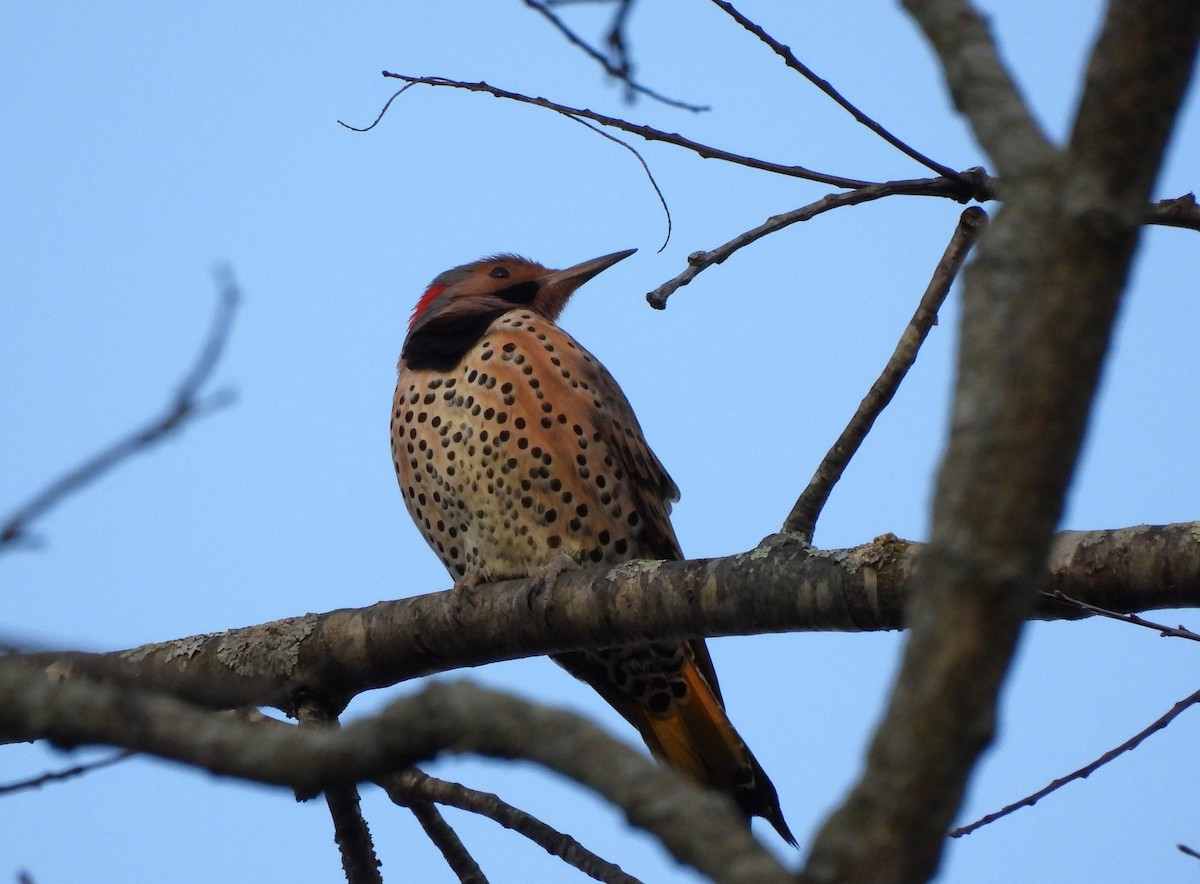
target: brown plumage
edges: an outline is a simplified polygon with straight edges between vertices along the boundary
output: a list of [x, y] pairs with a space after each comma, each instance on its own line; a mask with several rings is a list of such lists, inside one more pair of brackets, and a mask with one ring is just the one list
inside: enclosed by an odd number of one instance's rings
[[[674, 560], [683, 557], [668, 516], [679, 491], [647, 444], [626, 397], [605, 367], [554, 323], [572, 293], [587, 280], [630, 254], [630, 249], [555, 272], [515, 255], [498, 255], [452, 269], [436, 277], [415, 307], [401, 356], [391, 426], [393, 460], [405, 503], [419, 530], [459, 585], [545, 574], [562, 555], [582, 565], [646, 558]], [[747, 815], [764, 816], [787, 841], [795, 843], [781, 812], [774, 787], [728, 720], [709, 653], [702, 639], [559, 654], [552, 659], [595, 689], [638, 730], [654, 754], [734, 798]]]

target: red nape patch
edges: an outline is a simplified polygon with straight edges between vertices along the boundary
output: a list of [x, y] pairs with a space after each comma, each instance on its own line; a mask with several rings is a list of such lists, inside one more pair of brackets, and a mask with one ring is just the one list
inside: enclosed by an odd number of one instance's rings
[[425, 291], [415, 306], [410, 317], [409, 329], [411, 330], [417, 319], [447, 287], [446, 285], [434, 285]]

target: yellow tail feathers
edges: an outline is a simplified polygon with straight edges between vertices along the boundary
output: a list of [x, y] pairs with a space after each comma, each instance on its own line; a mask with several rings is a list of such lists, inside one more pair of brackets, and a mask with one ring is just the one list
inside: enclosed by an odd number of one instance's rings
[[793, 846], [796, 842], [782, 815], [775, 788], [731, 723], [721, 702], [694, 662], [690, 660], [685, 663], [681, 674], [687, 686], [686, 694], [660, 715], [646, 706], [639, 706], [634, 715], [630, 716], [653, 753], [698, 781], [730, 795], [748, 816], [762, 816]]

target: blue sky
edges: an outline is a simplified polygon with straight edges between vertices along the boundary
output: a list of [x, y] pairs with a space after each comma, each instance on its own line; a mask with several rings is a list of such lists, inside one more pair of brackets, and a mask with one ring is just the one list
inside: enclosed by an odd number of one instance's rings
[[[39, 524], [42, 546], [0, 559], [0, 634], [43, 645], [106, 650], [441, 589], [450, 582], [405, 515], [389, 462], [386, 419], [407, 314], [428, 281], [444, 269], [495, 251], [518, 251], [556, 267], [632, 246], [640, 252], [582, 289], [561, 320], [620, 380], [658, 454], [683, 490], [674, 525], [689, 556], [741, 552], [775, 529], [887, 358], [951, 232], [960, 207], [945, 200], [896, 199], [831, 213], [755, 244], [677, 293], [664, 314], [648, 309], [642, 295], [683, 269], [686, 258], [827, 190], [636, 141], [670, 204], [675, 232], [663, 251], [664, 215], [637, 162], [622, 148], [548, 112], [450, 90], [410, 89], [371, 134], [352, 134], [335, 122], [368, 123], [394, 88], [381, 69], [486, 81], [640, 121], [743, 153], [878, 181], [926, 174], [858, 126], [708, 3], [662, 2], [637, 8], [628, 31], [640, 78], [662, 93], [713, 106], [700, 117], [645, 101], [625, 105], [622, 90], [519, 3], [241, 4], [8, 4], [0, 13], [0, 164], [0, 452], [0, 512], [161, 408], [195, 355], [213, 307], [213, 266], [231, 264], [245, 298], [216, 386], [236, 389], [238, 402], [90, 487]], [[67, 783], [0, 799], [0, 880], [132, 882], [339, 880], [339, 866], [325, 807], [151, 760], [137, 760]], [[1197, 519], [1195, 351], [1200, 332], [1196, 233], [1147, 230], [1063, 527], [1086, 529]], [[963, 822], [1017, 799], [1118, 744], [1195, 689], [1193, 649], [1117, 623], [1039, 624], [1028, 631], [1004, 698], [999, 739], [972, 781]], [[1188, 771], [1195, 767], [1199, 713], [1191, 712], [1116, 765], [950, 847], [942, 881], [1167, 880], [1195, 870], [1174, 843], [1200, 844]], [[896, 662], [900, 635], [793, 635], [711, 641], [732, 717], [778, 786], [792, 828], [804, 843], [853, 780]], [[747, 2], [742, 7], [865, 110], [926, 153], [955, 168], [988, 164], [952, 108], [920, 33], [892, 6]], [[837, 488], [816, 532], [819, 546], [852, 546], [885, 532], [922, 540], [950, 393], [956, 307], [953, 295], [909, 378]], [[695, 880], [596, 800], [528, 766], [445, 759], [430, 772], [502, 794], [648, 882]], [[994, 4], [994, 27], [1024, 92], [1053, 138], [1066, 131], [1099, 5]], [[387, 880], [452, 880], [409, 816], [368, 787], [364, 797]], [[446, 812], [494, 883], [581, 878], [493, 824]], [[632, 741], [636, 736], [588, 690], [542, 659], [479, 668], [470, 677], [590, 715]], [[1192, 93], [1156, 193], [1176, 197], [1200, 184], [1200, 109]], [[85, 758], [13, 746], [0, 753], [0, 783]], [[599, 38], [606, 14], [583, 7], [565, 10], [579, 31]], [[359, 698], [347, 715], [364, 715], [411, 684]]]

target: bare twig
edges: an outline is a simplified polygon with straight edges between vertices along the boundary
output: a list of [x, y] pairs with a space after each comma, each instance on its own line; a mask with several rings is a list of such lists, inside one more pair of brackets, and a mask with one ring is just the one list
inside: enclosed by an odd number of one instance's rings
[[972, 206], [962, 212], [957, 226], [910, 321], [883, 370], [863, 399], [851, 420], [823, 459], [786, 519], [781, 531], [798, 535], [807, 543], [811, 542], [816, 522], [832, 490], [878, 417], [891, 400], [916, 358], [919, 349], [933, 325], [937, 324], [937, 314], [972, 246], [987, 227], [988, 216], [980, 207]]
[[587, 118], [597, 123], [637, 135], [649, 141], [665, 142], [691, 151], [704, 158], [716, 159], [747, 167], [845, 188], [867, 187], [871, 182], [822, 173], [800, 166], [775, 163], [735, 153], [696, 142], [677, 133], [668, 133], [655, 128], [600, 114], [587, 109], [576, 108], [506, 90], [481, 82], [472, 83], [440, 77], [416, 77], [385, 71], [382, 76], [414, 84], [459, 88], [548, 109], [569, 116]]
[[827, 81], [819, 77], [808, 67], [798, 60], [789, 47], [775, 39], [760, 26], [740, 12], [730, 3], [722, 0], [711, 1], [777, 54], [789, 68], [795, 70], [853, 116], [856, 121], [863, 125], [908, 156], [943, 177], [956, 178], [959, 173], [922, 154], [892, 134], [846, 99]]
[[1176, 845], [1178, 850], [1185, 854], [1194, 858], [1200, 859], [1200, 852], [1184, 844], [1181, 843]]
[[438, 849], [462, 884], [487, 884], [487, 879], [479, 865], [470, 854], [456, 833], [444, 819], [432, 802], [424, 800], [414, 800], [407, 805], [426, 834]]
[[580, 49], [604, 68], [607, 74], [625, 84], [631, 97], [636, 93], [670, 106], [694, 112], [709, 111], [709, 106], [693, 104], [667, 97], [636, 82], [632, 76], [632, 68], [625, 50], [620, 23], [629, 5], [623, 3], [607, 39], [619, 59], [618, 64], [614, 64], [602, 53], [575, 33], [553, 12], [538, 0], [523, 0], [526, 6], [538, 12], [559, 31], [568, 42]]
[[965, 826], [951, 830], [948, 834], [952, 837], [962, 837], [1021, 808], [1032, 806], [1046, 796], [1073, 781], [1085, 778], [1098, 769], [1126, 752], [1131, 751], [1152, 734], [1164, 728], [1186, 709], [1200, 703], [1200, 690], [1173, 705], [1174, 707], [1146, 728], [1117, 747], [1107, 752], [1089, 764], [1061, 778], [1055, 780], [1042, 789], [1020, 800]]
[[137, 754], [131, 751], [123, 750], [94, 761], [83, 763], [57, 771], [51, 771], [29, 779], [4, 784], [0, 784], [0, 795], [39, 788], [48, 783], [61, 781], [83, 775], [116, 764]]
[[1186, 628], [1182, 624], [1172, 627], [1142, 618], [1139, 614], [1112, 611], [1071, 597], [1060, 591], [1049, 592], [1043, 591], [1041, 596], [1065, 604], [1083, 612], [1117, 620], [1157, 631], [1163, 637], [1174, 637], [1200, 641], [1200, 634]]
[[0, 522], [0, 552], [19, 541], [29, 542], [29, 528], [31, 524], [70, 495], [89, 485], [131, 456], [148, 450], [192, 419], [230, 404], [234, 398], [232, 391], [223, 389], [205, 397], [200, 396], [201, 389], [209, 380], [227, 344], [240, 295], [236, 282], [227, 267], [217, 271], [219, 298], [208, 335], [196, 361], [178, 387], [165, 411], [151, 421], [67, 472], [18, 507]]
[[[375, 852], [368, 825], [361, 811], [360, 797], [356, 785], [352, 782], [326, 785], [324, 792], [334, 825], [335, 840], [339, 848], [347, 884], [384, 884], [379, 869], [380, 864]], [[301, 728], [336, 728], [340, 726], [337, 717], [321, 699], [307, 692], [303, 697], [297, 699], [295, 714]]]
[[[777, 215], [708, 252], [694, 252], [688, 256], [688, 267], [681, 273], [647, 294], [647, 300], [655, 309], [664, 309], [669, 298], [676, 290], [688, 284], [702, 272], [712, 266], [722, 263], [737, 251], [765, 236], [797, 222], [807, 221], [820, 214], [844, 206], [855, 205], [895, 195], [939, 196], [965, 202], [970, 199], [985, 201], [993, 198], [991, 179], [979, 168], [972, 168], [952, 179], [948, 178], [917, 179], [866, 185], [847, 192], [829, 194], [816, 201], [788, 212]], [[964, 182], [968, 183], [968, 190], [964, 190]]]
[[415, 801], [432, 801], [484, 816], [529, 839], [552, 855], [557, 856], [594, 879], [609, 884], [641, 884], [617, 866], [590, 852], [570, 836], [556, 830], [529, 814], [505, 802], [494, 794], [477, 791], [460, 784], [431, 777], [419, 770], [412, 768], [383, 779], [379, 783], [396, 804], [409, 805]]

